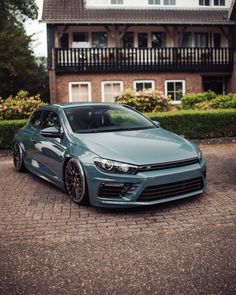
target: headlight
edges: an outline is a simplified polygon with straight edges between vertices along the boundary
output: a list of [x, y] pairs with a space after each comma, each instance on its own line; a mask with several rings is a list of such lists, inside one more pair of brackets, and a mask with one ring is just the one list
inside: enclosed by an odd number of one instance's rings
[[138, 168], [137, 166], [125, 163], [114, 161], [106, 159], [99, 158], [95, 158], [94, 161], [95, 165], [100, 169], [105, 172], [114, 173], [133, 174], [135, 174], [136, 173]]
[[197, 155], [199, 159], [200, 162], [202, 159], [202, 151], [199, 149], [197, 153]]

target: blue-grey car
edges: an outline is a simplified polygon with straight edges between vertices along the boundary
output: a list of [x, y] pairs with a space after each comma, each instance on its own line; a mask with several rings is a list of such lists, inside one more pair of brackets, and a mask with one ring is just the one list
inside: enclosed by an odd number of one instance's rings
[[79, 104], [50, 105], [37, 109], [31, 116], [26, 126], [18, 131], [15, 137], [13, 152], [14, 165], [17, 171], [27, 170], [66, 190], [73, 201], [79, 204], [89, 203], [96, 206], [105, 207], [125, 207], [151, 205], [203, 194], [206, 184], [206, 163], [199, 148], [185, 139], [160, 127], [158, 123], [150, 120], [130, 107], [109, 103], [77, 103]]

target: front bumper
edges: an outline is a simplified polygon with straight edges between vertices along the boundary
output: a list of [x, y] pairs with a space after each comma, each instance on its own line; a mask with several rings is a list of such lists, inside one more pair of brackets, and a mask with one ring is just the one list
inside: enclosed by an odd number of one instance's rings
[[[176, 200], [202, 194], [205, 190], [206, 185], [206, 181], [205, 177], [206, 173], [206, 164], [203, 158], [200, 163], [174, 168], [165, 169], [152, 171], [140, 172], [135, 175], [113, 174], [105, 173], [101, 171], [94, 165], [85, 165], [85, 170], [86, 174], [90, 199], [90, 203], [95, 206], [102, 207], [129, 207], [153, 205]], [[200, 181], [201, 185], [192, 187], [192, 189], [189, 189], [189, 183], [196, 180]], [[148, 194], [147, 198], [143, 197], [147, 191], [151, 191], [151, 198]], [[166, 188], [170, 187], [169, 192], [170, 190], [169, 196]], [[159, 193], [165, 189], [165, 194]]]

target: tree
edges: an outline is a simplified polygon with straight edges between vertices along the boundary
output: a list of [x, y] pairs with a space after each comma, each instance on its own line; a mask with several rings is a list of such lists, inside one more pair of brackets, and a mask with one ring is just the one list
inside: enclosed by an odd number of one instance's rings
[[39, 93], [41, 96], [48, 95], [48, 81], [47, 70], [45, 66], [45, 60], [39, 59], [34, 57], [31, 47], [31, 37], [27, 36], [23, 24], [24, 20], [29, 17], [32, 18], [37, 18], [37, 7], [34, 0], [0, 0], [0, 16], [1, 14], [0, 24], [0, 97], [6, 98], [10, 95], [14, 95], [21, 89], [27, 90], [30, 94], [34, 95]]
[[0, 3], [0, 28], [2, 28], [7, 21], [11, 21], [15, 24], [22, 24], [27, 18], [36, 19], [38, 14], [38, 8], [35, 2], [35, 0], [1, 0]]

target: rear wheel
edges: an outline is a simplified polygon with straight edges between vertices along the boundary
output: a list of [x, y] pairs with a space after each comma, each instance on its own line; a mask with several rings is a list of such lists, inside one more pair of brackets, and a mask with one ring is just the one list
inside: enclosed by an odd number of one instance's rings
[[23, 157], [23, 153], [22, 149], [18, 143], [15, 143], [13, 149], [13, 161], [15, 169], [19, 172], [25, 172], [26, 170], [26, 166], [25, 168]]
[[67, 191], [71, 199], [76, 203], [81, 204], [79, 205], [84, 205], [89, 203], [89, 199], [87, 190], [85, 174], [81, 165], [77, 159], [71, 158], [66, 165], [64, 173], [64, 179], [66, 191]]

